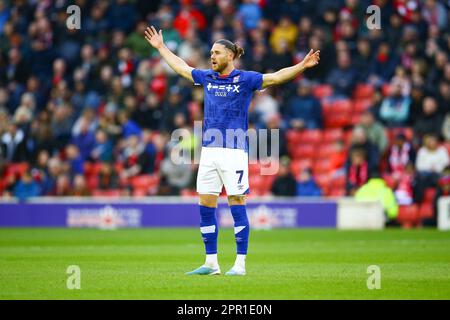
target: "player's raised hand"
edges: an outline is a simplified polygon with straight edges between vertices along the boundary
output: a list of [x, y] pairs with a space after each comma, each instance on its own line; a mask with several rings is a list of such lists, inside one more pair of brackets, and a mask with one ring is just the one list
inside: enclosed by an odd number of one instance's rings
[[319, 63], [320, 59], [320, 50], [318, 50], [314, 52], [312, 48], [302, 61], [305, 67], [306, 68], [310, 68], [315, 66]]
[[163, 45], [163, 39], [162, 30], [159, 30], [159, 34], [157, 31], [154, 27], [155, 26], [149, 26], [151, 27], [147, 27], [145, 31], [145, 38], [149, 43], [151, 45], [155, 48], [158, 49], [162, 47]]

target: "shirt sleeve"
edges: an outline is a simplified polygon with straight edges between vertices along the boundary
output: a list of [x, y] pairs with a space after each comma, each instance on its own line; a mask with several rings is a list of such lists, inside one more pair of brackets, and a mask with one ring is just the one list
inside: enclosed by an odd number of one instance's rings
[[248, 71], [247, 74], [248, 79], [249, 87], [252, 91], [258, 90], [262, 90], [263, 76], [261, 73], [253, 71]]
[[194, 85], [203, 85], [205, 80], [206, 73], [207, 71], [205, 70], [193, 69], [191, 73], [194, 81]]

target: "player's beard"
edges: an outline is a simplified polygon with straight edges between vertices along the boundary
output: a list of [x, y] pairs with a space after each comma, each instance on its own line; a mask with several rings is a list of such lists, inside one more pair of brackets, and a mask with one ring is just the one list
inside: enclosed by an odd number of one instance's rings
[[216, 68], [217, 69], [213, 70], [219, 73], [221, 73], [226, 67], [227, 69], [228, 63], [229, 62], [225, 62], [221, 63], [217, 61], [216, 62]]

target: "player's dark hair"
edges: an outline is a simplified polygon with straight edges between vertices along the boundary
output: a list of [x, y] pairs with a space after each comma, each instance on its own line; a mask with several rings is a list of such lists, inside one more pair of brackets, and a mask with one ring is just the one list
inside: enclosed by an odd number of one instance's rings
[[233, 59], [239, 58], [245, 53], [243, 48], [237, 43], [234, 43], [226, 39], [220, 39], [215, 42], [215, 43], [224, 45], [225, 47], [233, 52]]

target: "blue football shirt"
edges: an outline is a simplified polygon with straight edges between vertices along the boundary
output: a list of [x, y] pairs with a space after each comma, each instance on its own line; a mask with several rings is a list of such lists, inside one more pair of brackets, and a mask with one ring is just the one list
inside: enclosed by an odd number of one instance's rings
[[[248, 138], [243, 138], [242, 133], [247, 133], [248, 127], [248, 109], [255, 90], [261, 90], [263, 81], [263, 76], [260, 72], [238, 70], [234, 69], [229, 75], [221, 76], [216, 72], [210, 69], [206, 70], [192, 69], [192, 75], [195, 85], [202, 85], [204, 88], [204, 114], [202, 146], [211, 147], [242, 149], [248, 152]], [[222, 138], [218, 138], [219, 132]]]

